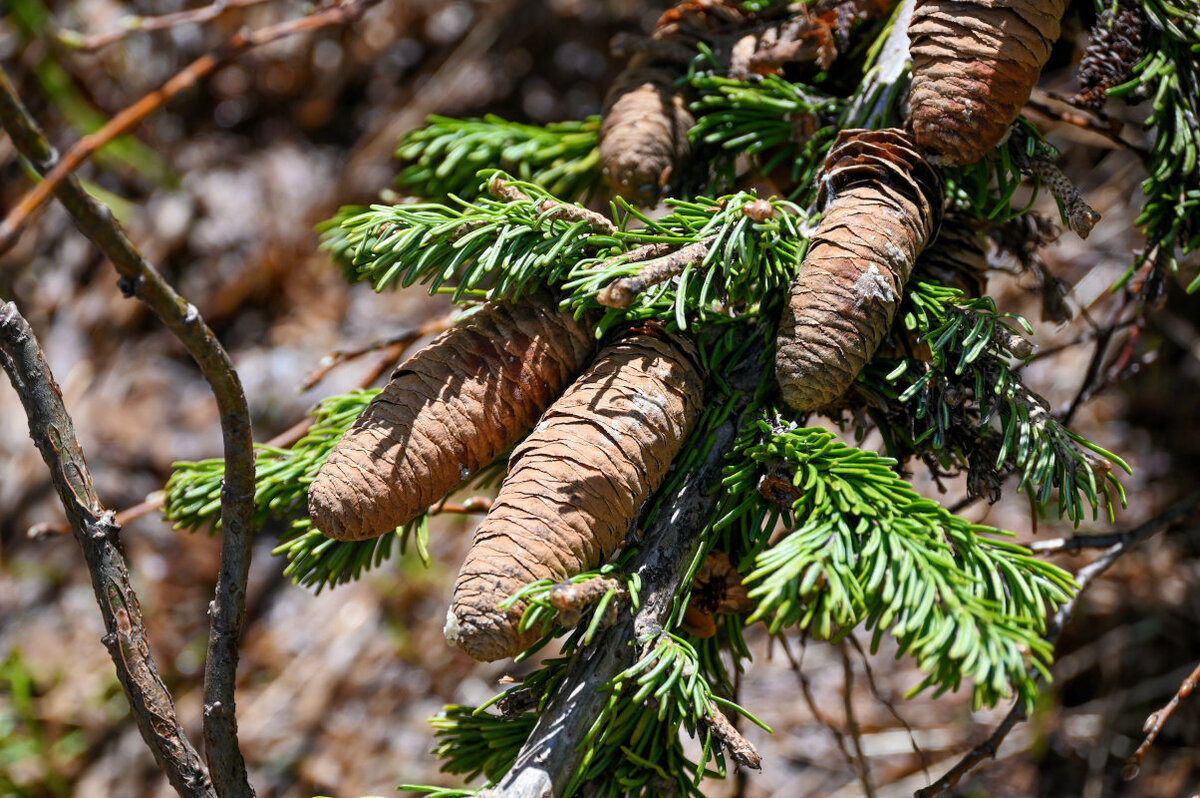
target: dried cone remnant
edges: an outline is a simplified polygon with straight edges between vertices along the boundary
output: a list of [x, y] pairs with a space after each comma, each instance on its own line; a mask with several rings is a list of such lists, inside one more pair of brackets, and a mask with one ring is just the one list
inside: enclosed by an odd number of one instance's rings
[[344, 540], [360, 540], [384, 534], [412, 520], [518, 441], [586, 363], [595, 348], [590, 326], [556, 310], [550, 296], [536, 296], [519, 304], [497, 303], [485, 306], [400, 366], [387, 386], [370, 404], [331, 453], [309, 489], [309, 511], [317, 527], [328, 536]]
[[951, 213], [946, 216], [936, 240], [923, 251], [915, 266], [916, 272], [930, 277], [949, 287], [956, 288], [969, 297], [980, 297], [984, 295], [987, 283], [987, 224], [961, 213]]
[[1107, 99], [1106, 92], [1130, 79], [1134, 68], [1142, 56], [1144, 17], [1138, 4], [1129, 0], [1122, 0], [1114, 12], [1112, 6], [1107, 4], [1091, 31], [1090, 40], [1080, 63], [1079, 75], [1080, 89], [1073, 100], [1076, 104], [1094, 111], [1100, 110]]
[[1060, 22], [1069, 0], [918, 0], [909, 30], [912, 63], [911, 120], [918, 146], [936, 163], [955, 166], [977, 162], [1003, 139], [1031, 92], [1060, 32]]
[[755, 606], [748, 596], [748, 590], [743, 584], [741, 574], [735, 569], [724, 551], [713, 551], [707, 555], [705, 561], [698, 570], [693, 580], [691, 595], [683, 620], [683, 625], [688, 632], [699, 638], [709, 638], [715, 635], [717, 630], [714, 615], [721, 614], [739, 614], [748, 612]]
[[823, 207], [823, 215], [795, 281], [782, 316], [777, 343], [776, 372], [785, 402], [800, 413], [826, 406], [846, 390], [877, 349], [891, 323], [916, 258], [939, 226], [943, 200], [943, 185], [940, 175], [917, 151], [910, 135], [897, 129], [874, 131], [842, 130], [826, 160], [818, 199]]
[[512, 454], [509, 473], [488, 516], [478, 528], [459, 575], [445, 630], [446, 638], [476, 659], [487, 661], [513, 656], [536, 641], [536, 630], [520, 634], [516, 628], [525, 608], [521, 602], [506, 610], [497, 606], [530, 582], [545, 578], [560, 581], [599, 565], [615, 552], [638, 518], [642, 506], [661, 483], [701, 412], [703, 381], [693, 345], [681, 338], [667, 336], [652, 328], [640, 328], [604, 348], [595, 362], [544, 415], [535, 430]]

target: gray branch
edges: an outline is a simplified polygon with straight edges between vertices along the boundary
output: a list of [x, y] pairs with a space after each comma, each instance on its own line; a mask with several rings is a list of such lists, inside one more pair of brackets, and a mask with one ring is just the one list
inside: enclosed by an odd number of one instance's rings
[[[220, 414], [225, 465], [221, 496], [222, 550], [211, 619], [204, 683], [204, 731], [207, 758], [217, 792], [223, 798], [250, 798], [254, 796], [238, 744], [234, 694], [239, 640], [245, 613], [245, 598], [253, 538], [254, 456], [249, 413], [242, 385], [229, 355], [194, 306], [174, 290], [153, 265], [143, 257], [114, 220], [111, 210], [88, 195], [74, 175], [67, 175], [53, 192], [80, 229], [108, 258], [120, 275], [118, 285], [127, 296], [140, 298], [189, 351], [212, 390]], [[7, 75], [0, 68], [0, 121], [19, 153], [44, 176], [58, 164], [59, 158], [19, 97]]]
[[111, 656], [139, 730], [175, 791], [186, 798], [213, 798], [215, 794], [208, 773], [179, 722], [172, 699], [159, 674], [148, 644], [137, 597], [131, 585], [113, 512], [102, 508], [59, 390], [35, 336], [13, 302], [0, 306], [0, 363], [16, 390], [28, 416], [30, 435], [42, 455], [85, 558], [107, 632], [102, 639]]
[[576, 655], [564, 680], [538, 720], [512, 767], [497, 786], [480, 794], [489, 798], [547, 798], [560, 795], [578, 768], [583, 752], [580, 744], [609, 699], [602, 687], [637, 661], [639, 639], [659, 633], [669, 617], [675, 597], [700, 544], [699, 536], [712, 514], [726, 456], [736, 440], [742, 414], [753, 395], [762, 371], [762, 346], [754, 346], [729, 379], [732, 390], [740, 390], [742, 398], [729, 417], [716, 431], [706, 459], [662, 506], [642, 538], [639, 551], [630, 569], [641, 578], [641, 605], [635, 615], [626, 615]]

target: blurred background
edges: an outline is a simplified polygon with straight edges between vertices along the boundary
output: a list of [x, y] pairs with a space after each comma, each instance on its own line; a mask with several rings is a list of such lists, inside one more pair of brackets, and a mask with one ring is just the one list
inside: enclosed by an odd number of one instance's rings
[[[377, 295], [366, 286], [348, 287], [317, 245], [313, 226], [344, 204], [370, 202], [393, 183], [395, 143], [430, 114], [503, 117], [540, 124], [598, 113], [605, 88], [619, 69], [606, 44], [619, 31], [648, 31], [666, 3], [647, 0], [383, 0], [358, 22], [257, 47], [174, 100], [79, 171], [114, 211], [137, 245], [200, 310], [232, 353], [247, 389], [257, 440], [264, 441], [301, 420], [318, 399], [356, 387], [377, 365], [378, 352], [338, 369], [309, 391], [299, 386], [325, 353], [442, 315], [449, 304], [418, 289]], [[242, 743], [260, 797], [391, 795], [400, 782], [457, 783], [437, 770], [429, 719], [446, 703], [480, 704], [526, 666], [476, 664], [444, 643], [441, 631], [449, 590], [475, 519], [441, 515], [433, 521], [430, 568], [411, 557], [393, 560], [357, 583], [316, 594], [291, 586], [271, 552], [276, 529], [263, 530], [252, 570], [237, 703]], [[1042, 352], [1025, 372], [1027, 383], [1060, 409], [1070, 406], [1090, 373], [1092, 389], [1073, 417], [1078, 431], [1130, 461], [1129, 506], [1115, 521], [1087, 523], [1085, 532], [1128, 528], [1156, 514], [1199, 484], [1200, 329], [1197, 302], [1174, 286], [1142, 327], [1116, 330], [1099, 360], [1095, 348], [1123, 299], [1109, 291], [1141, 243], [1132, 223], [1141, 201], [1139, 160], [1102, 137], [1032, 111], [1102, 220], [1086, 243], [1069, 233], [1041, 254], [1065, 285], [1072, 322], [1047, 322], [1030, 276], [995, 272], [991, 290], [1004, 308], [1030, 317]], [[0, 796], [170, 796], [133, 723], [100, 638], [102, 626], [79, 550], [69, 535], [26, 533], [64, 520], [16, 397], [5, 381], [0, 387]], [[1008, 796], [1190, 796], [1200, 791], [1200, 703], [1185, 702], [1130, 783], [1120, 777], [1147, 715], [1167, 701], [1200, 657], [1200, 532], [1188, 527], [1131, 552], [1087, 594], [1061, 644], [1055, 682], [1038, 713], [952, 794]], [[15, 299], [43, 341], [106, 506], [127, 509], [162, 487], [174, 461], [220, 455], [219, 429], [212, 397], [186, 353], [137, 302], [121, 298], [115, 272], [51, 202], [0, 262], [0, 299]], [[971, 712], [969, 693], [903, 700], [920, 677], [908, 661], [827, 644], [789, 640], [790, 656], [753, 628], [754, 662], [742, 679], [740, 701], [776, 730], [745, 732], [764, 756], [764, 770], [705, 785], [710, 796], [856, 796], [865, 792], [846, 735], [849, 706], [878, 796], [910, 795], [985, 737], [1007, 709]], [[72, 38], [118, 31], [129, 14], [158, 15], [193, 7], [178, 0], [3, 0], [0, 60], [60, 151], [237, 31], [301, 16], [311, 6], [290, 0], [239, 0], [213, 21], [127, 36], [92, 52], [71, 45]], [[123, 536], [157, 661], [194, 741], [199, 739], [200, 683], [219, 542], [174, 531], [153, 512], [127, 525]], [[1089, 18], [1087, 11], [1070, 24], [1041, 89], [1069, 94]], [[1033, 539], [1028, 504], [1019, 494], [964, 514]], [[7, 211], [32, 184], [7, 138], [0, 138], [0, 209]], [[1128, 139], [1145, 141], [1140, 111], [1111, 105]], [[918, 486], [951, 505], [965, 492], [951, 480], [943, 493], [915, 467]], [[1070, 526], [1041, 519], [1039, 537], [1071, 534]], [[1062, 560], [1074, 571], [1092, 555]]]

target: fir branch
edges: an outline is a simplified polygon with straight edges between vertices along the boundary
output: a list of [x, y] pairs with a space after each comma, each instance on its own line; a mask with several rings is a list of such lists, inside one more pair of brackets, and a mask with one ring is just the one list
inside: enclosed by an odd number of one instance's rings
[[701, 95], [691, 106], [697, 124], [688, 132], [691, 141], [718, 148], [724, 155], [717, 167], [730, 177], [735, 155], [747, 155], [754, 159], [758, 170], [766, 175], [787, 166], [791, 183], [797, 187], [795, 199], [806, 206], [815, 195], [815, 179], [825, 155], [837, 132], [833, 123], [842, 111], [843, 102], [802, 84], [791, 82], [779, 75], [768, 75], [758, 82], [740, 81], [706, 72], [692, 74], [689, 82]]
[[[968, 523], [921, 496], [893, 471], [894, 460], [841, 444], [824, 428], [801, 428], [766, 415], [743, 434], [724, 482], [725, 491], [718, 513], [738, 521], [742, 545], [754, 569], [744, 578], [759, 606], [746, 622], [766, 618], [772, 631], [795, 625], [825, 639], [838, 639], [861, 623], [874, 630], [873, 648], [889, 628], [902, 653], [910, 653], [927, 676], [912, 692], [935, 686], [939, 694], [972, 679], [975, 705], [992, 705], [1015, 690], [1020, 698], [1031, 703], [1037, 690], [1026, 668], [1047, 671], [1052, 649], [1042, 640], [1047, 608], [1069, 599], [1073, 585], [1067, 572], [1033, 558], [1025, 548], [998, 538], [1005, 532]], [[784, 475], [779, 511], [754, 514], [738, 510], [758, 495], [755, 484], [763, 471]], [[769, 548], [766, 544], [780, 514], [798, 524], [788, 536]]]
[[[522, 745], [532, 730], [537, 718], [536, 713], [528, 712], [512, 718], [506, 718], [471, 707], [449, 705], [431, 722], [436, 730], [437, 744], [433, 752], [444, 763], [442, 768], [445, 772], [463, 775], [468, 782], [482, 775], [491, 783], [496, 783], [511, 768]], [[400, 789], [419, 790], [423, 788], [403, 785]]]
[[[1187, 254], [1200, 246], [1200, 132], [1200, 10], [1193, 5], [1168, 3], [1163, 0], [1140, 0], [1140, 7], [1151, 29], [1143, 59], [1133, 68], [1134, 78], [1107, 91], [1110, 97], [1150, 97], [1153, 105], [1144, 127], [1156, 129], [1147, 177], [1141, 185], [1146, 201], [1135, 223], [1145, 231], [1147, 244], [1121, 281], [1126, 282], [1137, 268], [1149, 261], [1157, 268], [1166, 268], [1175, 274], [1179, 269], [1179, 253]], [[1188, 284], [1189, 293], [1200, 289], [1199, 274]], [[1099, 0], [1098, 5], [1101, 9], [1105, 0]]]
[[455, 302], [468, 293], [486, 291], [491, 298], [506, 297], [515, 298], [543, 286], [562, 282], [571, 266], [599, 248], [615, 244], [613, 236], [596, 234], [589, 219], [563, 219], [562, 202], [533, 184], [513, 181], [501, 172], [483, 173], [484, 186], [498, 177], [528, 197], [509, 202], [482, 196], [470, 202], [452, 197], [457, 207], [436, 203], [405, 204], [393, 206], [375, 205], [359, 213], [347, 208], [323, 226], [323, 247], [332, 251], [336, 259], [348, 269], [351, 281], [369, 280], [377, 291], [392, 286], [408, 286], [416, 282], [429, 283], [433, 292], [448, 282], [454, 284]]
[[[807, 241], [803, 231], [808, 218], [795, 204], [777, 199], [767, 201], [743, 192], [718, 198], [692, 201], [667, 200], [671, 213], [655, 220], [644, 216], [628, 205], [620, 205], [626, 212], [622, 228], [616, 235], [620, 249], [614, 248], [579, 261], [571, 270], [563, 290], [573, 292], [569, 300], [576, 307], [611, 306], [598, 328], [603, 331], [617, 321], [655, 318], [672, 321], [684, 329], [693, 318], [702, 324], [758, 312], [762, 299], [776, 297], [785, 289], [803, 255]], [[642, 226], [630, 230], [632, 219], [637, 219]]]
[[1026, 490], [1043, 507], [1057, 494], [1059, 514], [1079, 523], [1088, 507], [1096, 518], [1102, 508], [1112, 517], [1114, 506], [1113, 493], [1124, 506], [1124, 489], [1111, 471], [1114, 465], [1130, 473], [1129, 466], [1114, 454], [1081, 437], [1053, 417], [1045, 400], [1025, 387], [1009, 364], [1010, 359], [1028, 357], [1029, 351], [1015, 324], [1030, 330], [1027, 323], [1015, 315], [998, 313], [991, 298], [965, 300], [959, 292], [921, 278], [911, 283], [902, 310], [903, 324], [931, 350], [928, 361], [907, 357], [880, 380], [883, 363], [874, 363], [861, 379], [891, 399], [913, 403], [910, 413], [913, 449], [940, 452], [962, 439], [955, 429], [966, 423], [984, 436], [994, 418], [999, 422], [999, 438], [995, 448], [994, 470], [1015, 469], [1020, 475], [1019, 490]]
[[481, 193], [477, 172], [484, 169], [503, 169], [524, 182], [536, 184], [551, 194], [569, 200], [587, 200], [601, 181], [598, 149], [599, 117], [591, 117], [581, 122], [559, 122], [540, 127], [510, 122], [489, 114], [482, 119], [458, 120], [432, 115], [424, 126], [407, 134], [396, 152], [397, 158], [408, 163], [396, 180], [399, 186], [417, 196], [442, 202], [452, 196], [470, 199]]
[[744, 192], [713, 199], [667, 201], [672, 213], [654, 220], [622, 201], [615, 206], [622, 213], [615, 228], [595, 212], [559, 201], [531, 184], [512, 182], [501, 173], [484, 174], [484, 179], [504, 201], [482, 197], [457, 209], [440, 203], [346, 208], [323, 226], [323, 245], [354, 279], [369, 279], [377, 289], [428, 281], [434, 290], [451, 282], [455, 300], [470, 292], [486, 291], [491, 298], [517, 296], [550, 284], [572, 293], [569, 301], [578, 308], [600, 306], [598, 297], [608, 285], [641, 272], [654, 257], [681, 261], [652, 285], [638, 286], [625, 309], [611, 308], [598, 325], [600, 335], [619, 322], [658, 318], [685, 329], [693, 318], [704, 323], [757, 312], [761, 298], [776, 296], [787, 284], [804, 253], [806, 215], [794, 204], [776, 199], [766, 201]]

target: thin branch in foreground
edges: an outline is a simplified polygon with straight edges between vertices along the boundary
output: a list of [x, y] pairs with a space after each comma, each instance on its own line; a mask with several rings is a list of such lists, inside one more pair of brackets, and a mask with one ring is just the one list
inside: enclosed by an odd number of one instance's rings
[[646, 261], [641, 271], [637, 274], [619, 279], [609, 284], [597, 294], [596, 300], [601, 304], [612, 308], [625, 309], [631, 307], [639, 294], [651, 286], [656, 285], [681, 273], [686, 267], [701, 263], [707, 255], [716, 237], [712, 236], [701, 241], [688, 245], [668, 254]]
[[116, 29], [103, 34], [87, 35], [69, 30], [61, 30], [56, 34], [59, 41], [74, 50], [87, 52], [98, 50], [136, 33], [145, 33], [159, 31], [186, 24], [202, 24], [216, 19], [229, 11], [264, 4], [272, 0], [216, 0], [210, 5], [157, 16], [130, 15], [121, 18]]
[[701, 719], [701, 724], [711, 730], [714, 736], [729, 753], [730, 757], [740, 766], [757, 770], [761, 770], [761, 756], [750, 742], [744, 738], [733, 724], [715, 703], [710, 702], [706, 715]]
[[802, 643], [801, 655], [799, 659], [795, 658], [788, 645], [786, 637], [781, 634], [776, 634], [773, 639], [779, 642], [792, 670], [796, 675], [801, 689], [801, 693], [807, 707], [814, 720], [831, 734], [845, 761], [851, 770], [857, 772], [857, 764], [852, 753], [846, 743], [845, 735], [839, 727], [821, 711], [813, 694], [811, 682], [803, 670], [803, 661], [806, 650], [806, 643]]
[[641, 578], [640, 606], [634, 615], [625, 614], [619, 622], [598, 634], [593, 642], [578, 652], [510, 769], [496, 786], [479, 794], [481, 798], [536, 798], [561, 794], [574, 775], [586, 752], [579, 746], [610, 699], [602, 687], [633, 665], [637, 654], [636, 641], [658, 633], [672, 612], [673, 601], [699, 545], [699, 534], [705, 526], [716, 502], [715, 488], [721, 481], [725, 455], [733, 447], [741, 416], [761, 376], [761, 346], [752, 346], [743, 362], [729, 378], [730, 385], [744, 397], [725, 422], [712, 433], [712, 442], [704, 461], [662, 505], [644, 535], [630, 570]]
[[1143, 741], [1127, 761], [1122, 773], [1123, 778], [1128, 781], [1136, 778], [1140, 771], [1143, 758], [1155, 741], [1166, 723], [1178, 707], [1181, 701], [1192, 693], [1200, 681], [1200, 664], [1191, 673], [1181, 684], [1175, 694], [1165, 706], [1151, 714], [1146, 720], [1143, 730], [1146, 735]]
[[[563, 220], [569, 222], [585, 222], [594, 232], [611, 236], [617, 232], [617, 228], [610, 219], [602, 214], [572, 203], [559, 202], [551, 199], [543, 199], [537, 209], [551, 220]], [[530, 197], [498, 175], [488, 183], [489, 193], [504, 202], [533, 201]]]
[[451, 328], [460, 315], [460, 311], [456, 309], [450, 313], [416, 326], [400, 330], [384, 338], [378, 339], [362, 345], [334, 350], [321, 358], [316, 368], [306, 375], [300, 386], [301, 390], [307, 391], [314, 387], [338, 366], [351, 361], [371, 352], [388, 348], [390, 356], [395, 349], [394, 359], [398, 359], [415, 340], [428, 335], [443, 332]]
[[[1088, 586], [1120, 559], [1124, 554], [1146, 539], [1187, 522], [1200, 510], [1200, 491], [1173, 505], [1166, 511], [1132, 530], [1117, 535], [1117, 541], [1095, 560], [1078, 571], [1075, 577], [1079, 588], [1072, 598], [1061, 606], [1054, 616], [1047, 630], [1046, 639], [1053, 644], [1070, 621], [1080, 598]], [[1017, 700], [1007, 715], [987, 739], [972, 749], [938, 780], [914, 794], [914, 798], [933, 798], [954, 787], [960, 779], [987, 758], [994, 758], [1002, 742], [1015, 726], [1027, 718], [1024, 702]]]
[[1062, 553], [1076, 554], [1085, 549], [1106, 548], [1121, 544], [1131, 547], [1141, 541], [1186, 522], [1200, 511], [1200, 490], [1181, 500], [1164, 512], [1133, 529], [1106, 534], [1077, 534], [1069, 537], [1035, 541], [1029, 544], [1029, 548], [1035, 553], [1043, 555]]
[[884, 706], [892, 717], [901, 725], [907, 734], [913, 752], [919, 759], [926, 778], [930, 778], [928, 756], [917, 740], [911, 726], [898, 711], [890, 698], [882, 694], [875, 680], [868, 656], [855, 635], [849, 635], [847, 639], [859, 655], [870, 691], [875, 700]]
[[176, 792], [186, 798], [213, 798], [215, 794], [208, 773], [179, 722], [172, 697], [163, 682], [149, 648], [137, 597], [130, 583], [128, 569], [119, 542], [119, 528], [111, 511], [103, 509], [59, 390], [32, 329], [19, 312], [14, 302], [0, 306], [0, 363], [17, 392], [28, 416], [30, 435], [42, 455], [83, 553], [107, 632], [102, 639], [111, 656], [137, 726], [159, 766]]
[[[111, 210], [88, 195], [75, 176], [66, 171], [54, 191], [83, 233], [106, 255], [121, 276], [117, 283], [127, 296], [140, 298], [189, 351], [215, 396], [220, 419], [226, 469], [221, 492], [221, 512], [224, 531], [215, 599], [212, 605], [204, 684], [204, 720], [205, 752], [214, 785], [220, 798], [247, 798], [254, 795], [238, 744], [234, 694], [239, 640], [244, 618], [246, 590], [253, 538], [255, 464], [249, 412], [242, 385], [229, 356], [195, 306], [182, 297], [136, 249], [113, 218]], [[59, 166], [52, 147], [17, 95], [6, 73], [0, 68], [0, 121], [19, 152], [44, 175]]]
[[197, 58], [165, 83], [116, 115], [96, 132], [82, 137], [49, 170], [40, 170], [45, 178], [30, 190], [0, 224], [0, 254], [11, 248], [32, 213], [46, 201], [75, 170], [106, 144], [129, 131], [175, 96], [190, 88], [221, 66], [251, 49], [289, 36], [355, 20], [381, 0], [348, 0], [342, 4], [303, 17], [249, 32], [238, 32], [219, 47]]

